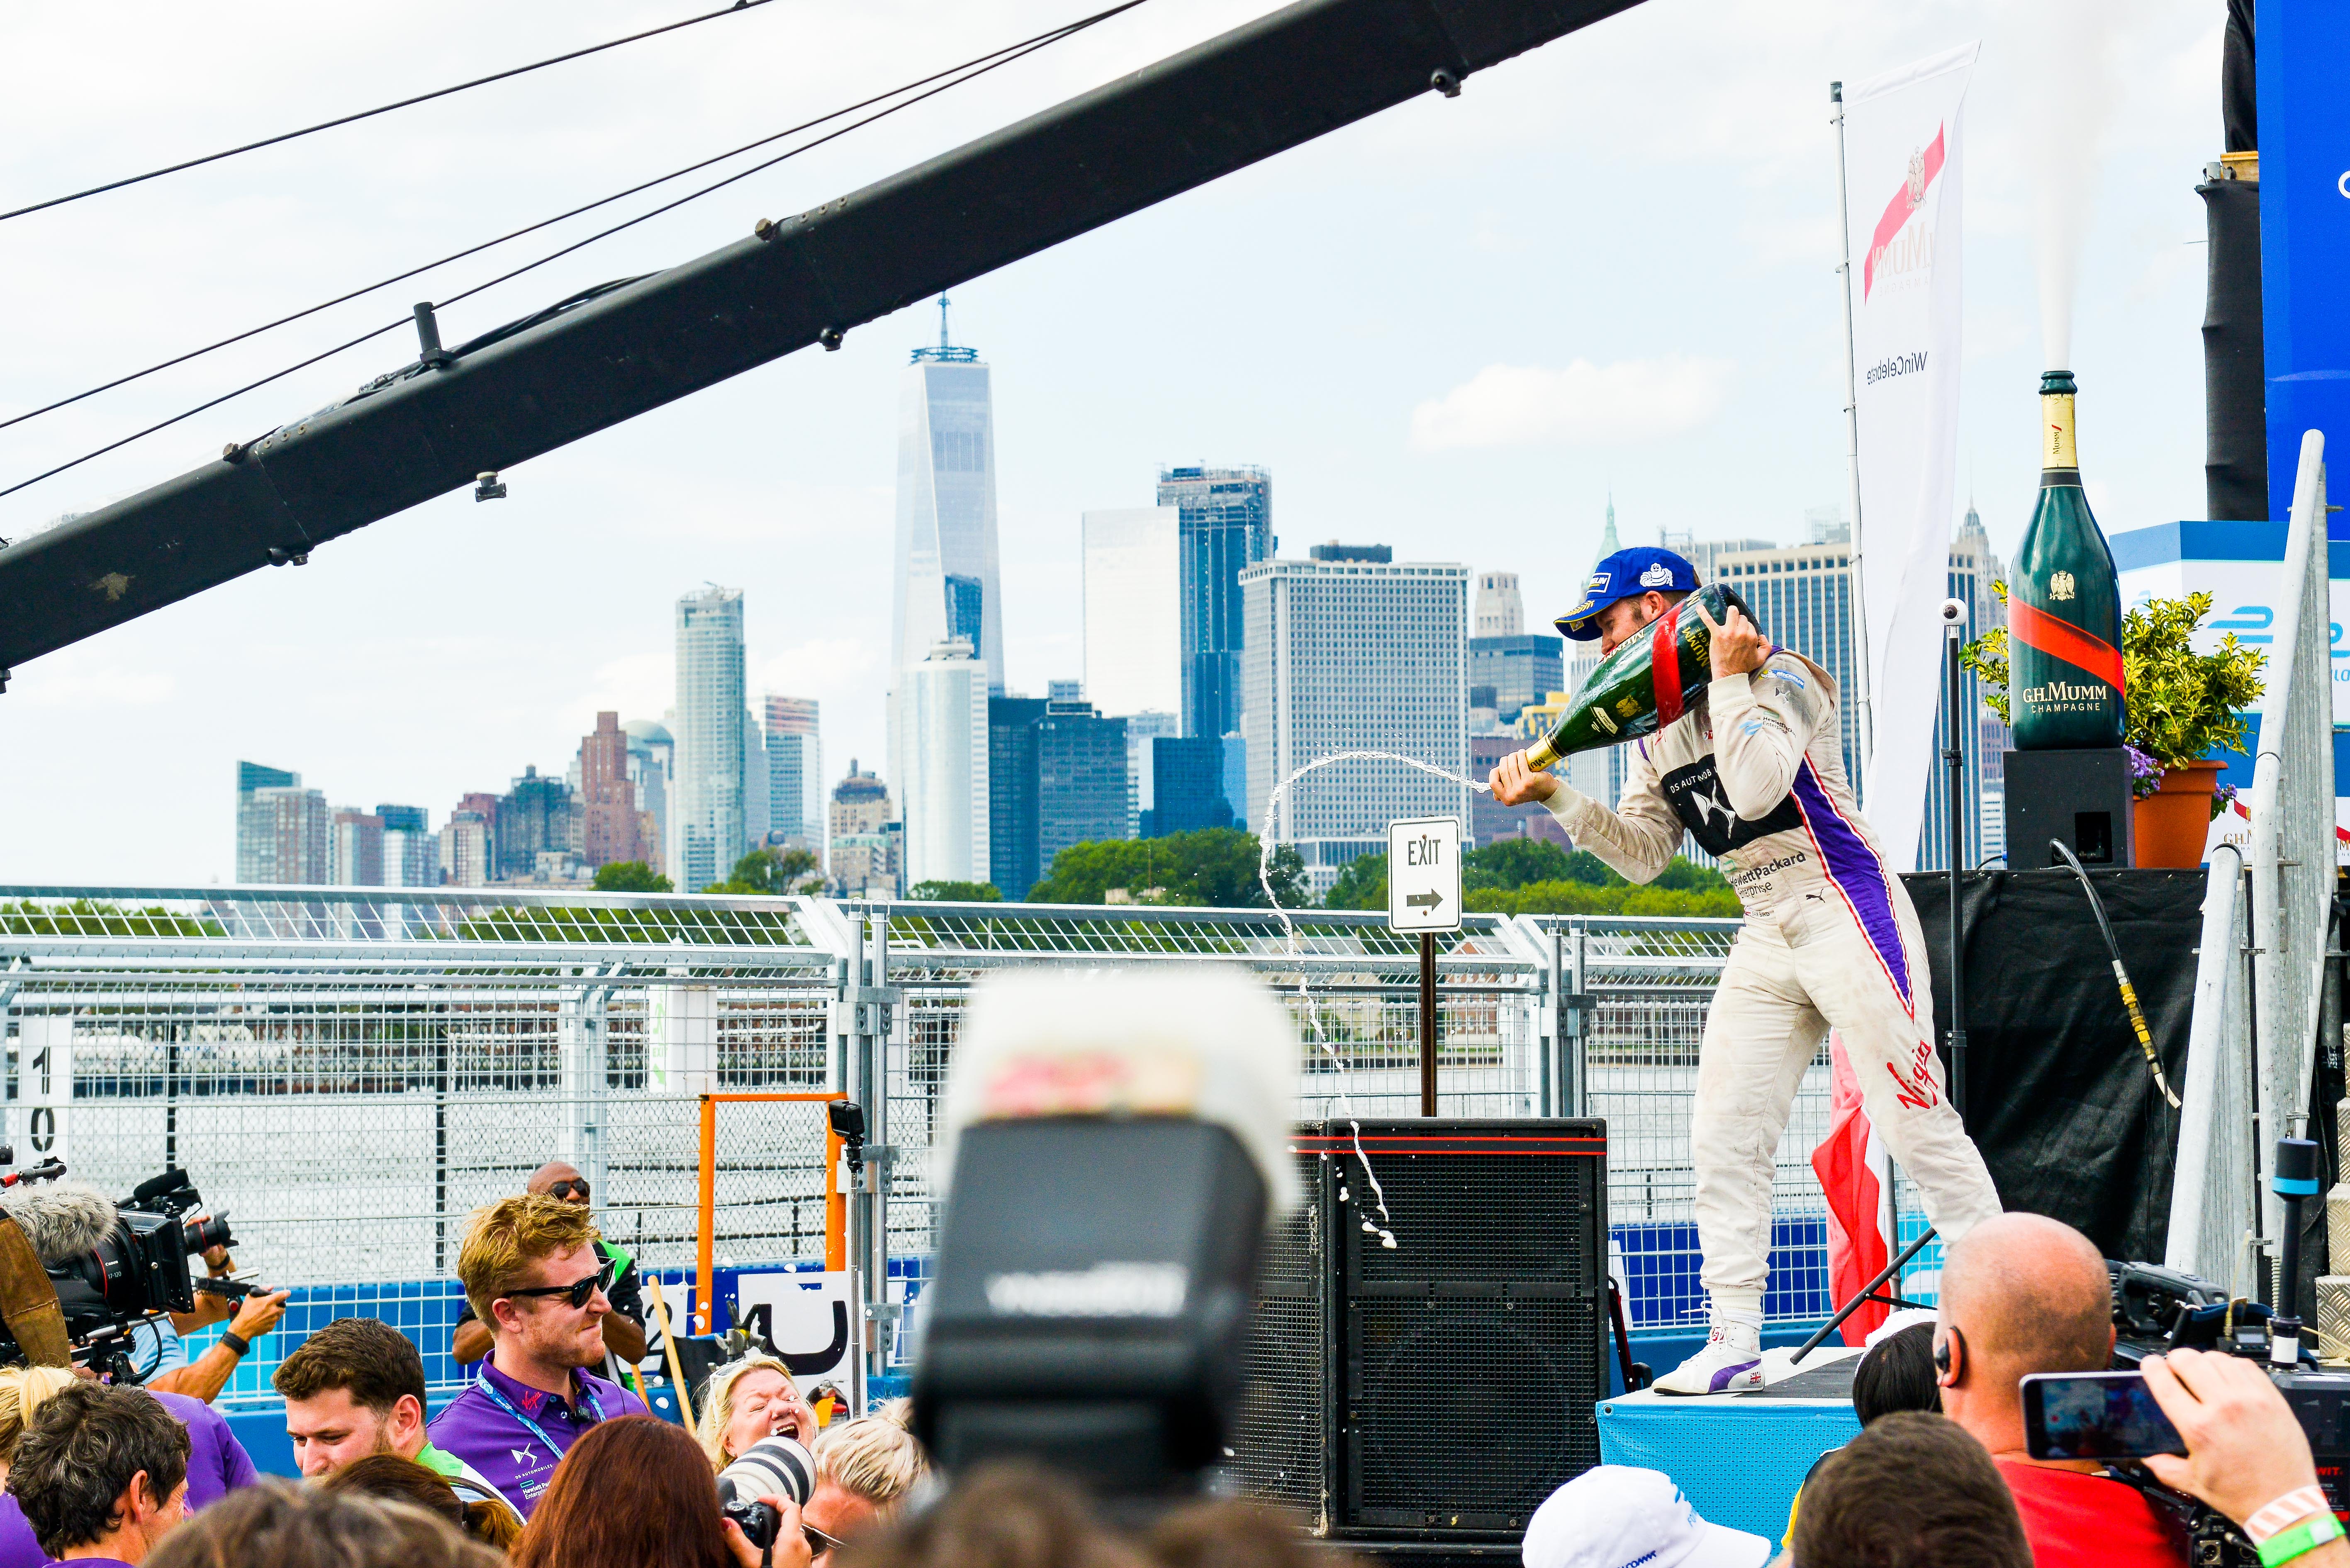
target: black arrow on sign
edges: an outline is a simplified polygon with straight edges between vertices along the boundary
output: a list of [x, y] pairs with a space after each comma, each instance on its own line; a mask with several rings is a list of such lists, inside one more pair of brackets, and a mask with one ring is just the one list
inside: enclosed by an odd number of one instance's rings
[[1407, 908], [1425, 908], [1432, 912], [1440, 906], [1443, 900], [1440, 891], [1431, 890], [1424, 893], [1408, 895], [1404, 901]]

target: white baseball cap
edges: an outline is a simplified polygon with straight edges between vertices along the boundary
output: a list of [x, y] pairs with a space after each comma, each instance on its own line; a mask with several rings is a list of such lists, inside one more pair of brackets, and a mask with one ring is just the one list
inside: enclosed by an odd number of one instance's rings
[[1765, 1538], [1705, 1521], [1668, 1476], [1648, 1469], [1600, 1465], [1560, 1487], [1537, 1509], [1526, 1530], [1523, 1548], [1523, 1568], [1760, 1568], [1772, 1556], [1772, 1543]]

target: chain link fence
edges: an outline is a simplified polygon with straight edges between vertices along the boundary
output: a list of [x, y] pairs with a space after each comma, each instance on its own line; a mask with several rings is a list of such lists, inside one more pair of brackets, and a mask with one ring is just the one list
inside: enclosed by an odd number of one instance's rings
[[[25, 1161], [61, 1147], [76, 1176], [118, 1195], [170, 1163], [182, 1166], [237, 1230], [239, 1263], [268, 1281], [307, 1287], [286, 1327], [241, 1370], [231, 1391], [264, 1392], [275, 1358], [329, 1315], [370, 1312], [417, 1335], [436, 1386], [463, 1378], [445, 1355], [456, 1248], [467, 1214], [557, 1157], [589, 1173], [606, 1234], [671, 1281], [675, 1313], [698, 1260], [700, 1096], [843, 1091], [853, 1039], [845, 1004], [852, 965], [882, 958], [868, 983], [896, 987], [887, 1041], [892, 1293], [915, 1303], [936, 1236], [929, 1163], [936, 1111], [972, 985], [994, 968], [1218, 963], [1241, 966], [1273, 988], [1298, 1023], [1305, 1048], [1297, 1109], [1301, 1119], [1411, 1115], [1418, 1109], [1418, 945], [1374, 915], [1304, 911], [1290, 934], [1269, 911], [914, 904], [442, 889], [182, 889], [0, 888], [0, 1007], [9, 1050], [8, 1132]], [[1458, 1116], [1601, 1116], [1610, 1124], [1609, 1209], [1638, 1327], [1680, 1324], [1700, 1310], [1688, 1132], [1698, 1044], [1735, 921], [1472, 916], [1440, 942], [1439, 1112]], [[729, 1106], [716, 1123], [712, 1251], [719, 1269], [824, 1262], [827, 1209], [822, 1106]], [[1817, 1318], [1827, 1310], [1823, 1201], [1807, 1158], [1827, 1125], [1825, 1056], [1806, 1075], [1781, 1150], [1771, 1318]], [[858, 938], [886, 922], [886, 955]]]

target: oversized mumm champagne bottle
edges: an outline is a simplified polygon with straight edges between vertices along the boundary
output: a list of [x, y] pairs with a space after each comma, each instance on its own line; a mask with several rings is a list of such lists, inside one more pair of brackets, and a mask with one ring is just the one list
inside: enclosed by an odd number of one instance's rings
[[1652, 624], [1606, 657], [1574, 698], [1549, 736], [1527, 749], [1528, 763], [1535, 769], [1548, 768], [1565, 756], [1648, 735], [1678, 720], [1711, 683], [1711, 627], [1691, 607], [1701, 605], [1716, 625], [1733, 606], [1752, 619], [1752, 613], [1735, 592], [1718, 583], [1706, 585], [1670, 607]]
[[2011, 570], [2009, 587], [2010, 700], [2013, 745], [2022, 751], [2120, 747], [2124, 741], [2125, 704], [2122, 618], [2116, 566], [2081, 487], [2074, 424], [2075, 383], [2069, 370], [2045, 373], [2041, 389], [2043, 467], [2038, 504]]

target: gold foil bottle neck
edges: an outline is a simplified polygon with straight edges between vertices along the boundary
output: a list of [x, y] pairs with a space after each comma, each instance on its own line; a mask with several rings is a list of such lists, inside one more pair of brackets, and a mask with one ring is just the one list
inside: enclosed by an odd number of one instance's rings
[[2043, 413], [2043, 469], [2077, 470], [2078, 464], [2075, 427], [2075, 395], [2071, 393], [2043, 393], [2042, 397]]

